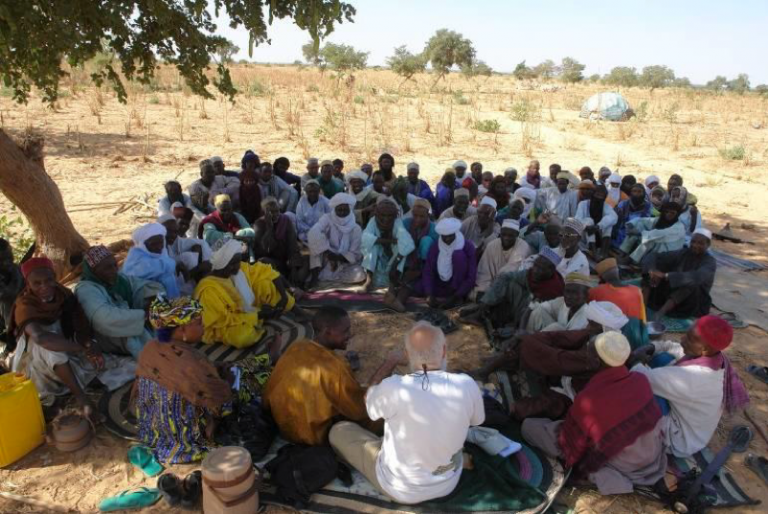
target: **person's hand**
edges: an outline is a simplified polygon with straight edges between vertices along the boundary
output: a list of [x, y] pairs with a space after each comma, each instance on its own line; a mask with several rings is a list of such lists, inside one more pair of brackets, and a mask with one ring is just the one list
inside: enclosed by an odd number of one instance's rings
[[104, 368], [105, 362], [103, 355], [100, 349], [92, 343], [86, 347], [85, 352], [85, 356], [88, 360], [94, 367], [98, 371]]
[[654, 357], [655, 348], [652, 344], [648, 344], [641, 347], [631, 353], [627, 361], [627, 367], [630, 368], [639, 363], [646, 364]]
[[550, 213], [546, 212], [542, 213], [536, 218], [535, 223], [538, 225], [545, 225], [550, 221], [551, 215]]
[[656, 287], [665, 279], [665, 275], [663, 272], [655, 271], [655, 270], [649, 272], [650, 281], [651, 283], [651, 287]]
[[181, 263], [177, 263], [176, 272], [177, 275], [181, 275], [183, 277], [184, 281], [188, 281], [190, 277], [190, 271], [188, 270], [187, 269], [185, 265]]

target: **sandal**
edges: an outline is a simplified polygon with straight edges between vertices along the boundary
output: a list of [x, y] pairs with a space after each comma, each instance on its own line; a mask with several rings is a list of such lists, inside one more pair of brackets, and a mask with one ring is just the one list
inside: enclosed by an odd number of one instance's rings
[[115, 496], [104, 499], [100, 504], [98, 509], [102, 512], [108, 512], [133, 509], [140, 509], [154, 505], [160, 499], [161, 495], [158, 489], [145, 487], [141, 487], [136, 489], [124, 491]]
[[183, 499], [182, 483], [176, 475], [172, 474], [165, 474], [160, 476], [157, 482], [157, 488], [160, 492], [162, 496], [171, 507], [177, 506]]
[[729, 435], [729, 444], [731, 444], [732, 453], [742, 453], [746, 451], [753, 438], [754, 434], [751, 428], [746, 425], [736, 425], [731, 431]]
[[142, 471], [147, 477], [154, 477], [158, 475], [163, 471], [163, 467], [162, 467], [148, 448], [143, 446], [135, 446], [129, 449], [128, 454], [129, 462]]
[[181, 499], [182, 507], [188, 509], [194, 509], [198, 506], [202, 493], [202, 472], [197, 470], [188, 475], [183, 482], [183, 493]]
[[768, 367], [764, 366], [750, 365], [747, 368], [747, 372], [768, 385]]
[[757, 456], [752, 454], [748, 454], [744, 461], [747, 468], [751, 470], [756, 474], [768, 485], [768, 460], [761, 456]]

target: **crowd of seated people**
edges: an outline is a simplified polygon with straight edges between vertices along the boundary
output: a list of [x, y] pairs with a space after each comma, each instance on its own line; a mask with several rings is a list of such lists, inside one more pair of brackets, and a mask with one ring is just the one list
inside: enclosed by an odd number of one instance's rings
[[[293, 173], [285, 156], [268, 163], [250, 150], [243, 155], [239, 171], [227, 170], [220, 156], [201, 161], [199, 177], [184, 190], [178, 181], [168, 181], [158, 203], [157, 220], [137, 228], [122, 267], [106, 246], [92, 246], [82, 255], [82, 275], [73, 292], [56, 281], [53, 263], [42, 255], [16, 266], [8, 243], [0, 239], [0, 320], [12, 370], [28, 373], [46, 406], [63, 394], [71, 394], [90, 418], [99, 418], [83, 390], [96, 378], [111, 390], [133, 380], [140, 436], [164, 462], [196, 462], [213, 444], [204, 423], [227, 416], [235, 399], [225, 372], [212, 365], [190, 343], [224, 344], [240, 349], [256, 344], [265, 334], [265, 321], [287, 315], [309, 318], [296, 299], [320, 286], [357, 286], [369, 295], [379, 291], [387, 308], [404, 313], [411, 298], [422, 298], [435, 310], [465, 306], [460, 319], [506, 334], [497, 354], [472, 376], [483, 379], [494, 370], [534, 370], [551, 386], [511, 406], [510, 420], [522, 421], [523, 438], [580, 472], [605, 494], [631, 492], [634, 485], [651, 485], [663, 478], [667, 453], [690, 456], [708, 444], [722, 413], [744, 405], [747, 394], [724, 353], [734, 337], [729, 324], [709, 314], [716, 263], [709, 251], [712, 237], [680, 175], [672, 175], [665, 190], [654, 175], [641, 182], [602, 166], [596, 176], [588, 166], [574, 174], [553, 163], [544, 177], [535, 159], [519, 179], [515, 167], [496, 175], [477, 162], [456, 161], [433, 187], [420, 177], [420, 164], [411, 161], [399, 177], [394, 156], [383, 153], [376, 164], [349, 170], [341, 160], [307, 159], [306, 173]], [[272, 370], [263, 385], [263, 402], [286, 440], [307, 445], [330, 445], [342, 459], [360, 471], [383, 494], [400, 503], [416, 503], [448, 495], [460, 481], [463, 444], [470, 429], [485, 422], [484, 405], [477, 383], [468, 374], [447, 372], [447, 340], [440, 329], [421, 321], [405, 336], [405, 350], [392, 353], [366, 384], [360, 384], [336, 350], [344, 350], [352, 335], [349, 315], [337, 306], [323, 306], [313, 316], [314, 339], [294, 342], [283, 355], [266, 359]], [[681, 343], [648, 341], [642, 329], [649, 319], [646, 308], [654, 315], [696, 319]], [[627, 285], [621, 277], [636, 272], [639, 285]], [[391, 375], [396, 366], [408, 362], [409, 374]], [[596, 403], [606, 407], [597, 413], [589, 407]]]

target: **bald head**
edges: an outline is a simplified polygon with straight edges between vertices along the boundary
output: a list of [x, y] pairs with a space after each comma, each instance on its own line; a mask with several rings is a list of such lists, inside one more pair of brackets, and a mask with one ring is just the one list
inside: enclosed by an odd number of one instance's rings
[[425, 321], [420, 321], [414, 325], [412, 329], [406, 334], [405, 341], [406, 351], [408, 358], [410, 367], [413, 372], [424, 371], [425, 366], [427, 370], [445, 370], [446, 366], [446, 341], [445, 336], [441, 329], [432, 325]]

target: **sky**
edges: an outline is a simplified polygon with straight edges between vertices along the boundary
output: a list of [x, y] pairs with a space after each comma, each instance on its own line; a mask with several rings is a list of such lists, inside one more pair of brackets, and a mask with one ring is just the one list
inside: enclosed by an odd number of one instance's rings
[[[702, 84], [721, 74], [730, 79], [741, 73], [748, 73], [752, 86], [768, 82], [768, 38], [764, 37], [768, 21], [768, 0], [440, 0], [346, 0], [358, 10], [353, 22], [340, 24], [326, 41], [347, 44], [369, 53], [368, 66], [384, 65], [396, 46], [405, 45], [414, 53], [419, 52], [437, 29], [446, 28], [459, 32], [473, 42], [479, 59], [483, 60], [496, 71], [509, 72], [524, 59], [530, 67], [548, 58], [556, 62], [569, 55], [586, 65], [585, 75], [604, 74], [616, 66], [642, 67], [657, 64], [668, 65], [678, 77], [687, 76], [694, 84]], [[310, 37], [290, 21], [280, 20], [268, 28], [271, 42], [254, 48], [253, 56], [248, 57], [248, 35], [244, 29], [230, 29], [227, 16], [218, 17], [219, 33], [243, 49], [235, 58], [259, 62], [290, 63], [302, 58], [301, 47]]]

